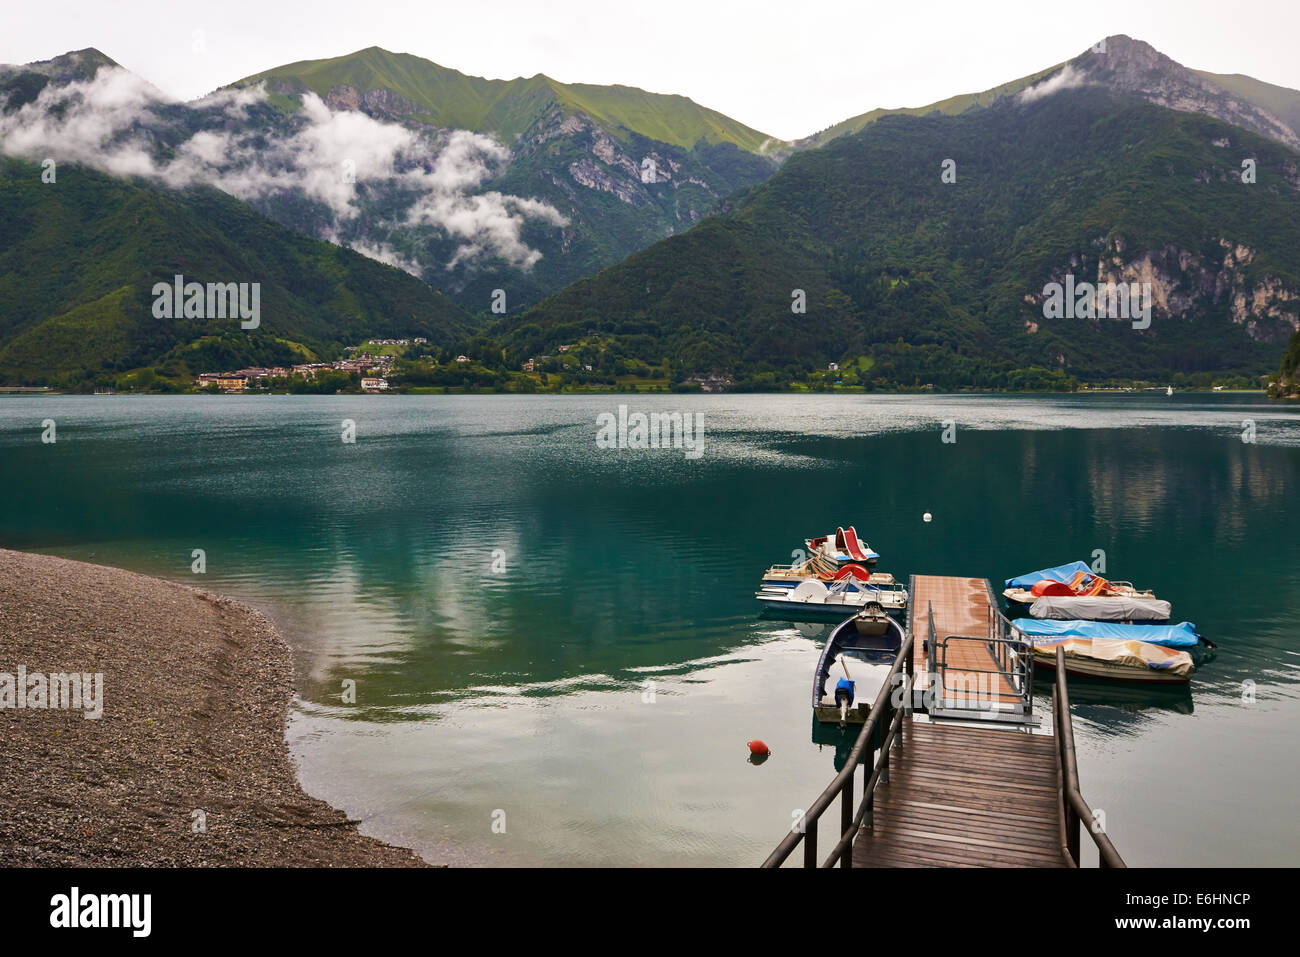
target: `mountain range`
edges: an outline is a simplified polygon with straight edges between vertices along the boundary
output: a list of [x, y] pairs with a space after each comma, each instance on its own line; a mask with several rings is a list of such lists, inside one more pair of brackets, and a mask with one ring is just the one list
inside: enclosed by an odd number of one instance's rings
[[[1092, 51], [1011, 93], [957, 114], [879, 116], [856, 132], [790, 158], [778, 173], [690, 232], [659, 243], [499, 324], [496, 332], [528, 353], [596, 331], [637, 338], [646, 358], [664, 355], [686, 368], [723, 370], [768, 386], [832, 362], [855, 364], [855, 379], [882, 386], [1013, 387], [1050, 382], [1051, 374], [1089, 381], [1211, 372], [1248, 376], [1272, 369], [1287, 337], [1300, 327], [1300, 179], [1287, 128], [1250, 103], [1213, 91], [1194, 101], [1201, 82], [1173, 73], [1159, 86], [1142, 64], [1152, 62], [1148, 47], [1116, 37], [1105, 54]], [[1044, 287], [1076, 282], [1151, 284], [1151, 327], [1142, 329], [1118, 318], [1046, 316]], [[1211, 117], [1218, 112], [1275, 135], [1273, 139]], [[792, 311], [795, 293], [802, 290], [807, 312]], [[1245, 161], [1252, 163], [1254, 183], [1242, 181]], [[1174, 100], [1196, 112], [1167, 107]]]
[[[486, 334], [512, 355], [543, 354], [585, 337], [628, 357], [771, 388], [833, 361], [851, 365], [860, 384], [1021, 387], [1055, 377], [1140, 377], [1207, 372], [1252, 376], [1272, 369], [1300, 320], [1300, 271], [1295, 244], [1300, 93], [1246, 77], [1188, 70], [1142, 42], [1118, 35], [1037, 74], [924, 107], [866, 112], [796, 142], [782, 142], [686, 99], [624, 87], [563, 84], [545, 76], [492, 81], [377, 48], [269, 69], [188, 103], [175, 103], [94, 49], [0, 71], [0, 205], [0, 375], [12, 382], [89, 382], [99, 370], [274, 358], [285, 353], [327, 354], [363, 335], [421, 333], [448, 345]], [[146, 314], [153, 277], [184, 268], [187, 275], [267, 284], [267, 332], [260, 338], [191, 323], [163, 326]], [[1149, 282], [1154, 296], [1150, 329], [1099, 319], [1048, 319], [1042, 306], [1044, 284], [1074, 278]], [[41, 181], [46, 159], [57, 163], [57, 186]], [[800, 289], [807, 309], [791, 311]]]

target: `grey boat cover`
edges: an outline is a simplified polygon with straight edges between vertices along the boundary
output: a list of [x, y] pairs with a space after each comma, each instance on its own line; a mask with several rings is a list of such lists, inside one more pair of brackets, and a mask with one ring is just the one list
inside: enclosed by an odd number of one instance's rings
[[1165, 600], [1119, 596], [1113, 597], [1067, 597], [1046, 596], [1035, 599], [1028, 612], [1032, 618], [1047, 620], [1134, 621], [1168, 621], [1171, 615], [1171, 603]]

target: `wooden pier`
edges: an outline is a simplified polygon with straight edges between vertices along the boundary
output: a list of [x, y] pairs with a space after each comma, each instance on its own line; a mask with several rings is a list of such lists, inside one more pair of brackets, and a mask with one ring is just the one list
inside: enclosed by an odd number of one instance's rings
[[[1050, 717], [1045, 721], [1033, 709], [1033, 663], [1028, 647], [998, 611], [990, 584], [982, 579], [916, 575], [911, 579], [909, 633], [843, 770], [804, 814], [801, 826], [785, 837], [763, 866], [779, 867], [802, 841], [805, 866], [920, 867], [1073, 867], [1079, 864], [1081, 824], [1094, 818], [1079, 790], [1063, 658], [1058, 655]], [[837, 797], [840, 801], [840, 828], [826, 860], [818, 860], [818, 822]], [[1101, 866], [1125, 866], [1103, 831], [1089, 826]], [[861, 767], [862, 800], [855, 805], [855, 775]]]
[[891, 761], [889, 780], [879, 785], [874, 796], [873, 827], [859, 830], [852, 857], [853, 866], [956, 867], [991, 866], [1066, 867], [1059, 818], [1055, 745], [1051, 736], [991, 729], [986, 723], [972, 728], [921, 723], [908, 716], [902, 724], [901, 746]]
[[[1005, 667], [1000, 667], [986, 639], [995, 610], [988, 581], [982, 579], [935, 576], [912, 576], [910, 587], [910, 633], [923, 639], [914, 643], [913, 662], [916, 672], [934, 676], [936, 694], [942, 690], [943, 698], [995, 716], [1019, 698]], [[929, 633], [931, 614], [937, 639], [950, 639], [937, 649], [924, 639]], [[942, 656], [942, 668], [935, 656]]]

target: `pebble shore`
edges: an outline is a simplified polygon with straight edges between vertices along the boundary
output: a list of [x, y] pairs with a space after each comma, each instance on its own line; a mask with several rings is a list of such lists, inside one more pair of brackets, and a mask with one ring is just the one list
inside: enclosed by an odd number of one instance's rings
[[284, 734], [293, 681], [289, 650], [267, 618], [240, 603], [167, 581], [102, 566], [0, 549], [0, 673], [103, 673], [103, 717], [88, 719], [77, 709], [0, 707], [0, 855], [8, 866], [317, 866], [336, 867], [421, 866], [424, 862], [413, 852], [361, 835], [342, 812], [306, 794], [299, 786]]

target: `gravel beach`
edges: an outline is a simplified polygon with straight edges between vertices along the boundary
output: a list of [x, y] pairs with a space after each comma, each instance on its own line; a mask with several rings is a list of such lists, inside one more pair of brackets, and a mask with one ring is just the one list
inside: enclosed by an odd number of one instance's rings
[[[343, 813], [307, 795], [299, 786], [284, 736], [293, 676], [288, 649], [266, 618], [243, 605], [184, 586], [112, 568], [0, 549], [0, 854], [8, 866], [422, 866], [422, 860], [412, 852], [361, 835]], [[103, 673], [102, 717], [86, 718], [92, 708], [16, 707], [14, 691], [20, 666], [26, 669], [28, 687], [55, 673]]]

